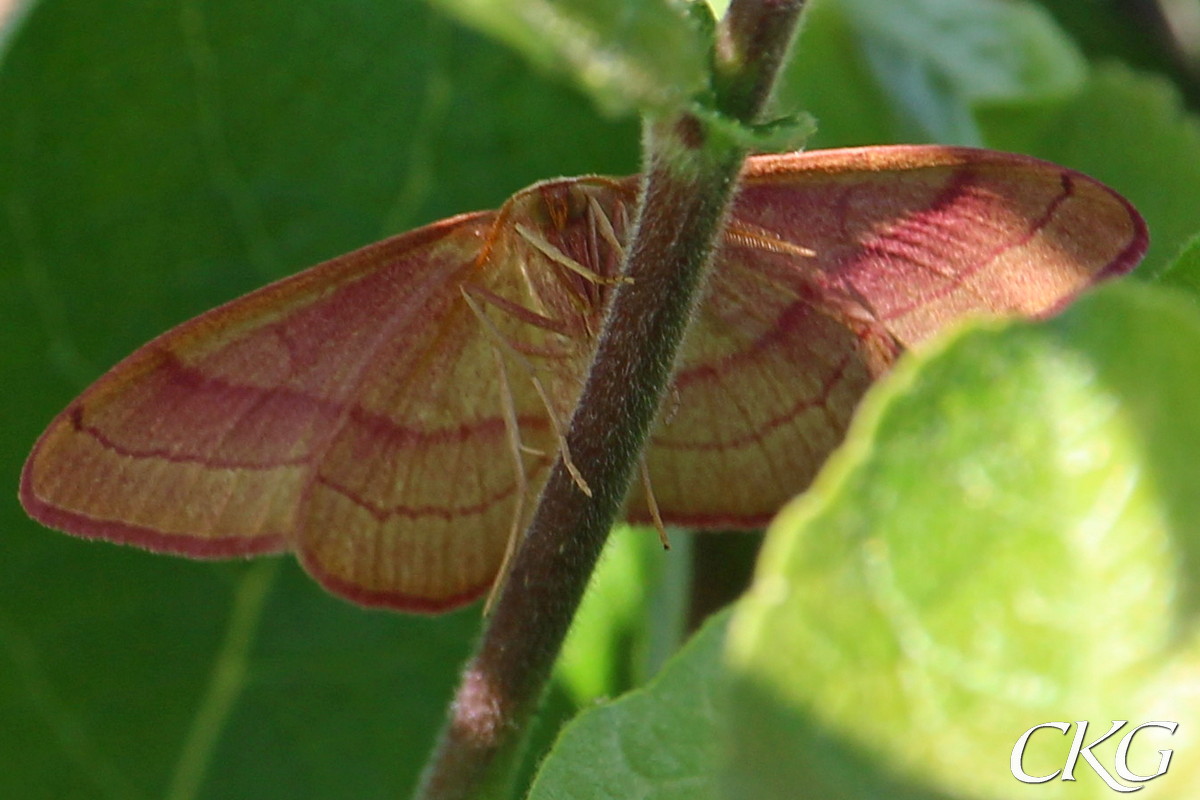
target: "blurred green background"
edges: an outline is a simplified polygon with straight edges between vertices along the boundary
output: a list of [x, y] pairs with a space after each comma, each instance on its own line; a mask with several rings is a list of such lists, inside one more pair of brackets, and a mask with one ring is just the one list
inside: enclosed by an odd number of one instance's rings
[[[598, 92], [578, 65], [531, 67], [525, 57], [416, 0], [304, 2], [45, 0], [18, 9], [0, 35], [0, 349], [4, 376], [0, 475], [10, 488], [0, 512], [0, 798], [370, 798], [403, 795], [416, 779], [479, 621], [478, 607], [435, 620], [361, 611], [325, 594], [289, 559], [201, 564], [63, 536], [28, 521], [14, 498], [22, 461], [43, 426], [85, 386], [132, 349], [176, 323], [281, 276], [377, 239], [462, 211], [494, 207], [526, 184], [553, 175], [636, 172], [640, 129], [632, 116], [603, 115], [585, 92]], [[1194, 50], [1173, 53], [1121, 3], [815, 1], [777, 105], [812, 112], [821, 124], [814, 146], [937, 140], [1020, 150], [1090, 172], [1129, 196], [1145, 213], [1155, 242], [1142, 277], [1160, 274], [1200, 225], [1200, 128], [1188, 106], [1197, 98]], [[671, 646], [669, 608], [645, 582], [664, 571], [646, 536], [627, 533], [609, 558], [613, 591], [573, 646], [580, 653], [552, 694], [541, 745], [576, 705], [629, 688], [656, 636]]]

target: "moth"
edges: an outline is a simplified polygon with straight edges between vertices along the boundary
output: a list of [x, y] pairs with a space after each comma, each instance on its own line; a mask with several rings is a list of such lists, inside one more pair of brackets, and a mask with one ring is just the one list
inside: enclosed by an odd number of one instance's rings
[[[457, 607], [484, 594], [496, 579], [514, 530], [522, 525], [562, 443], [561, 430], [576, 403], [633, 229], [639, 178], [550, 179], [519, 191], [498, 210], [462, 214], [343, 255], [221, 306], [160, 336], [121, 361], [52, 420], [23, 467], [19, 498], [33, 519], [67, 532], [200, 559], [294, 551], [308, 572], [330, 591], [363, 605], [431, 612]], [[1132, 270], [1148, 246], [1145, 225], [1133, 207], [1116, 193], [1081, 173], [1023, 156], [943, 146], [888, 146], [751, 157], [643, 463], [663, 521], [692, 528], [761, 528], [784, 502], [803, 490], [843, 435], [860, 396], [901, 354], [967, 315], [1051, 315], [1093, 283]], [[648, 521], [651, 498], [639, 484], [627, 498], [627, 518]], [[589, 465], [574, 464], [583, 488]]]

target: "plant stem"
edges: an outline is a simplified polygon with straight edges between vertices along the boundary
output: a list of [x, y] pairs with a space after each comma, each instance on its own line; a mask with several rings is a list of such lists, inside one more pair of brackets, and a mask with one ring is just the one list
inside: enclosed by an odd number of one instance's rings
[[[670, 379], [676, 353], [698, 298], [746, 154], [741, 144], [710, 134], [695, 116], [683, 111], [646, 123], [647, 168], [637, 224], [624, 269], [633, 282], [616, 287], [600, 337], [594, 361], [568, 429], [567, 445], [593, 492], [584, 496], [558, 458], [554, 465], [476, 651], [466, 669], [446, 725], [417, 795], [422, 800], [457, 800], [506, 795], [529, 723], [592, 571], [625, 498], [638, 459]], [[756, 123], [789, 45], [803, 5], [802, 0], [734, 0], [721, 26], [715, 64], [718, 110], [741, 122]]]

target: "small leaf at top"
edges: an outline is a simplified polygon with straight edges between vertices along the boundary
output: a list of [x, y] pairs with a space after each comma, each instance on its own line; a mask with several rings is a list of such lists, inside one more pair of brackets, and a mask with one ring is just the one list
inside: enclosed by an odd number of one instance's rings
[[1078, 50], [1042, 8], [1027, 2], [995, 2], [991, 0], [840, 0], [847, 15], [863, 39], [863, 51], [896, 109], [916, 124], [921, 136], [931, 136], [943, 142], [978, 145], [983, 141], [971, 113], [972, 107], [995, 104], [1036, 103], [1069, 95], [1080, 88], [1086, 76], [1086, 64]]
[[439, 5], [471, 25], [503, 41], [540, 66], [563, 74], [591, 95], [603, 110], [613, 114], [676, 107], [704, 91], [707, 85], [708, 54], [711, 44], [701, 23], [693, 17], [689, 0], [434, 0]]

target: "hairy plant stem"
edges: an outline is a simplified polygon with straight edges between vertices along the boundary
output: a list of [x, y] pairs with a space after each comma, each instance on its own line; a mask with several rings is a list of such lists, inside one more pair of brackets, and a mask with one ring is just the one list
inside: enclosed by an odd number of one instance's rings
[[[632, 281], [615, 289], [590, 372], [567, 432], [568, 447], [593, 492], [587, 498], [564, 467], [561, 458], [556, 461], [476, 651], [467, 666], [438, 745], [424, 773], [417, 797], [423, 800], [462, 800], [506, 796], [528, 726], [595, 564], [622, 505], [643, 446], [669, 382], [680, 343], [697, 300], [746, 154], [741, 144], [711, 134], [695, 116], [683, 111], [646, 122], [646, 171], [638, 219], [624, 269]], [[734, 0], [721, 26], [715, 64], [718, 109], [740, 122], [756, 123], [789, 45], [803, 4], [802, 0]]]

